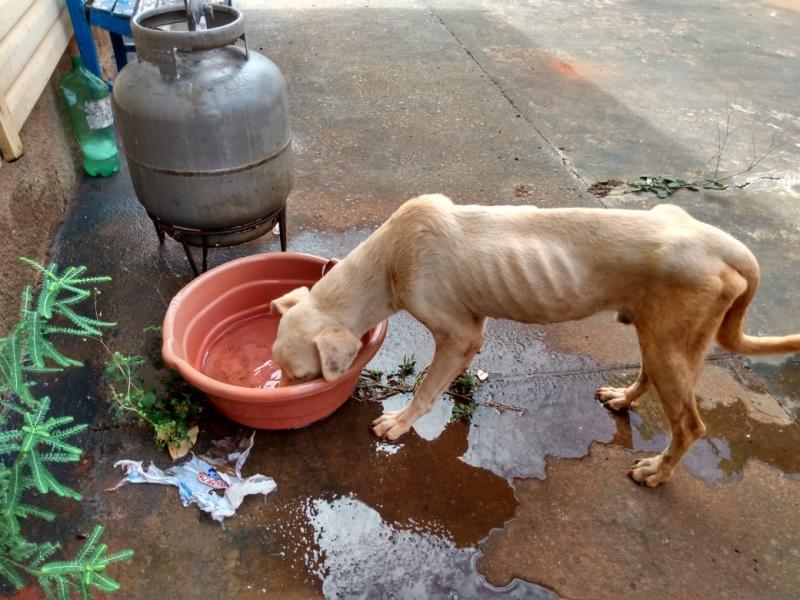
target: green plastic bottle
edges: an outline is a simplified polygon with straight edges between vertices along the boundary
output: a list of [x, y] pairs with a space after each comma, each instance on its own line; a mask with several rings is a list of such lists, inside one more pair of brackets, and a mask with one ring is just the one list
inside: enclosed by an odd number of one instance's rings
[[66, 104], [73, 131], [82, 151], [84, 169], [90, 175], [107, 177], [119, 171], [120, 163], [115, 137], [110, 92], [106, 83], [85, 68], [80, 56], [71, 57], [73, 68], [60, 82], [60, 88]]

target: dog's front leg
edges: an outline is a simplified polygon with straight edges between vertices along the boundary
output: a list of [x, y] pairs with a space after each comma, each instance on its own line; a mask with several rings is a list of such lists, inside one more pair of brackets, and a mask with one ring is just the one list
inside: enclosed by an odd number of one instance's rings
[[478, 337], [466, 337], [438, 339], [434, 358], [411, 402], [401, 410], [385, 413], [373, 422], [373, 432], [380, 437], [395, 440], [408, 431], [416, 420], [430, 411], [434, 402], [445, 391], [452, 381], [466, 369], [482, 345], [482, 334]]

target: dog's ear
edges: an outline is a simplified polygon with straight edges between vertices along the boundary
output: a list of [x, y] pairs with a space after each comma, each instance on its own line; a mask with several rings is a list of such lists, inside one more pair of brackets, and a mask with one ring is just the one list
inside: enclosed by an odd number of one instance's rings
[[332, 328], [327, 328], [317, 335], [314, 341], [319, 352], [323, 377], [328, 382], [339, 378], [348, 370], [362, 345], [360, 341], [345, 327], [337, 326]]
[[287, 293], [271, 302], [269, 313], [271, 315], [284, 315], [289, 309], [297, 304], [309, 295], [309, 287], [301, 287]]

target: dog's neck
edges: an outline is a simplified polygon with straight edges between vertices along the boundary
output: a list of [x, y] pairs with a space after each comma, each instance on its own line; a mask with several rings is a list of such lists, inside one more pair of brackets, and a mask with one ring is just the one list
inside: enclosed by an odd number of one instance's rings
[[395, 312], [390, 303], [390, 288], [388, 278], [388, 258], [382, 250], [381, 244], [375, 241], [378, 236], [374, 235], [363, 242], [344, 259], [336, 264], [312, 289], [311, 298], [317, 309], [338, 320], [355, 335], [359, 337]]

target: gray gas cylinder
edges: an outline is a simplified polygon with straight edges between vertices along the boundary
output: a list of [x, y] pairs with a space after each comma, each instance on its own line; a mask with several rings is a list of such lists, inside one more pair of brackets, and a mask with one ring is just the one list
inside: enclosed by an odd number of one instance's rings
[[[244, 16], [234, 8], [215, 5], [207, 20], [207, 30], [187, 31], [185, 9], [182, 5], [146, 11], [132, 19], [132, 29], [138, 60], [125, 66], [114, 81], [113, 100], [117, 132], [138, 198], [155, 221], [191, 230], [218, 231], [209, 245], [227, 245], [252, 239], [265, 232], [283, 212], [292, 184], [291, 134], [286, 86], [281, 72], [270, 60], [246, 47]], [[184, 233], [181, 240], [199, 246], [201, 238]]]

